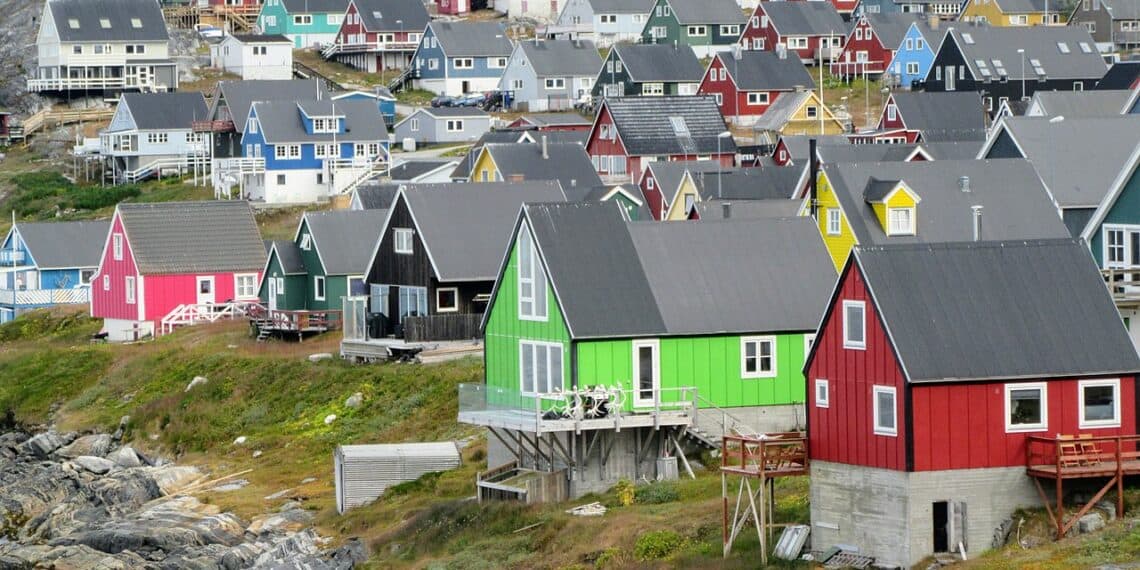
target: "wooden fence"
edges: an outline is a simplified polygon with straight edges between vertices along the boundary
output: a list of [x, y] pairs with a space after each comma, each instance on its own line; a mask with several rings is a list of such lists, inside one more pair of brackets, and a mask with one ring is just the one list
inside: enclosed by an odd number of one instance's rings
[[474, 313], [468, 314], [449, 314], [409, 317], [405, 317], [403, 322], [404, 328], [404, 338], [406, 342], [442, 341], [447, 340], [465, 340], [483, 337], [480, 328], [483, 313]]

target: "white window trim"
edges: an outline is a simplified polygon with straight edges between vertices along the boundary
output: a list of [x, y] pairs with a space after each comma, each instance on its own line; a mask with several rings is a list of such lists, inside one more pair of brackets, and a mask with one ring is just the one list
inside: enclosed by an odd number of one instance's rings
[[[1078, 382], [1078, 409], [1079, 429], [1117, 428], [1121, 427], [1121, 391], [1119, 378], [1107, 379], [1083, 380]], [[1113, 411], [1114, 417], [1110, 420], [1086, 420], [1084, 416], [1085, 412], [1085, 387], [1103, 387], [1105, 386], [1113, 387], [1114, 391]]]
[[[814, 398], [815, 406], [819, 408], [829, 408], [830, 388], [829, 381], [826, 379], [815, 379], [814, 386]], [[820, 388], [823, 387], [824, 396], [820, 398]]]
[[[547, 347], [547, 371], [549, 376], [551, 370], [550, 365], [550, 353], [552, 349], [557, 349], [561, 355], [560, 361], [563, 367], [560, 374], [564, 389], [565, 383], [564, 369], [565, 363], [565, 352], [561, 343], [530, 340], [524, 340], [520, 339], [518, 344], [519, 372], [519, 390], [521, 395], [534, 397], [547, 392], [539, 392], [540, 383], [537, 373], [537, 358], [531, 363], [534, 367], [534, 391], [529, 392], [524, 389], [523, 382], [524, 377], [523, 350], [523, 345], [531, 345], [535, 347], [542, 346]], [[550, 383], [548, 378], [546, 383], [548, 389]]]
[[[1004, 385], [1004, 416], [1005, 432], [1010, 433], [1039, 432], [1048, 431], [1048, 412], [1047, 383], [1039, 382], [1032, 383], [1009, 383]], [[1011, 393], [1015, 390], [1030, 390], [1035, 389], [1040, 391], [1041, 407], [1041, 422], [1034, 424], [1012, 424], [1010, 420], [1011, 412]]]
[[[322, 301], [326, 299], [327, 293], [327, 282], [324, 276], [318, 275], [314, 277], [313, 285], [314, 283], [314, 299]], [[320, 291], [320, 296], [316, 293]]]
[[[414, 254], [414, 230], [407, 228], [394, 228], [393, 233], [393, 244], [394, 252], [398, 254], [403, 254], [407, 255]], [[400, 248], [401, 240], [400, 235], [406, 235], [408, 248]]]
[[[873, 433], [877, 435], [897, 437], [898, 433], [898, 419], [899, 419], [896, 387], [888, 386], [872, 385]], [[893, 410], [894, 428], [889, 428], [881, 426], [878, 402], [878, 398], [880, 394], [890, 394], [893, 402]]]
[[749, 92], [747, 95], [747, 102], [751, 105], [765, 105], [769, 104], [769, 93], [765, 92]]
[[[538, 259], [538, 249], [533, 236], [529, 232], [528, 226], [524, 224], [521, 227], [518, 239], [520, 250], [517, 254], [516, 283], [518, 303], [517, 312], [519, 320], [548, 322], [549, 316], [548, 305], [539, 310], [538, 303], [540, 297], [537, 290], [540, 282], [543, 287], [547, 287], [547, 280], [544, 274], [541, 280], [535, 277], [541, 272], [545, 271]], [[531, 266], [525, 276], [523, 271], [521, 245], [522, 238], [524, 231], [532, 249], [530, 253]], [[531, 297], [524, 297], [522, 293], [522, 286], [523, 282], [529, 282], [531, 286]], [[527, 314], [522, 307], [525, 300], [530, 300], [531, 308], [531, 313]], [[541, 298], [548, 304], [548, 300], [545, 290]]]
[[[777, 351], [777, 338], [774, 336], [751, 336], [749, 337], [741, 337], [740, 342], [740, 369], [741, 377], [746, 379], [765, 378], [772, 378], [776, 377], [778, 372]], [[771, 370], [766, 371], [760, 370], [760, 361], [761, 357], [760, 344], [766, 342], [771, 344]], [[746, 371], [746, 345], [750, 343], [756, 343], [756, 362], [757, 370], [753, 372]]]
[[806, 364], [808, 357], [813, 346], [815, 340], [817, 336], [815, 333], [809, 333], [804, 335], [803, 339], [804, 347], [804, 363]]
[[103, 275], [103, 291], [110, 291], [111, 287], [111, 280], [110, 275]]
[[[843, 339], [843, 344], [845, 349], [851, 349], [866, 350], [866, 328], [867, 323], [866, 308], [866, 304], [864, 301], [852, 300], [844, 300], [842, 305], [843, 309], [842, 319]], [[848, 338], [847, 316], [849, 307], [858, 307], [863, 312], [862, 325], [862, 341], [855, 341]]]
[[[916, 208], [912, 207], [887, 207], [888, 235], [915, 235], [916, 231], [916, 222], [915, 218], [916, 212]], [[891, 214], [897, 211], [909, 211], [909, 226], [901, 231], [897, 231], [893, 228]]]
[[123, 234], [119, 233], [113, 233], [113, 259], [116, 261], [122, 261], [124, 253], [123, 241]]
[[[458, 287], [442, 287], [436, 289], [436, 313], [451, 313], [458, 312], [459, 308], [459, 304]], [[440, 292], [452, 292], [454, 300], [454, 305], [450, 307], [445, 307], [440, 304]]]
[[[842, 234], [842, 212], [837, 208], [827, 208], [826, 229], [827, 235], [834, 236]], [[833, 214], [834, 216], [834, 230], [833, 227]]]
[[[255, 299], [258, 297], [257, 284], [257, 273], [234, 273], [234, 295], [236, 299]], [[244, 278], [252, 279], [251, 293], [247, 295], [241, 295], [240, 281]]]
[[125, 276], [124, 280], [125, 290], [125, 304], [136, 304], [137, 296], [136, 282], [134, 276]]

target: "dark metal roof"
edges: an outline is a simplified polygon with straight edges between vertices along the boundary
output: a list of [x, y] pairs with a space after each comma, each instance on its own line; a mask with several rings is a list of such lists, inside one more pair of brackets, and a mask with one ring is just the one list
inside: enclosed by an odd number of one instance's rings
[[489, 152], [504, 180], [510, 180], [513, 176], [521, 175], [525, 181], [538, 180], [555, 180], [559, 182], [568, 199], [572, 201], [582, 201], [592, 188], [603, 185], [602, 181], [594, 169], [589, 156], [581, 145], [574, 143], [550, 143], [546, 145], [547, 158], [543, 158], [543, 145], [531, 143], [509, 143], [484, 145], [484, 150]]
[[260, 270], [265, 264], [266, 254], [251, 208], [246, 201], [201, 201], [197, 202], [122, 203], [117, 206], [117, 212], [122, 221], [140, 274], [201, 273], [205, 272], [252, 271]]
[[885, 13], [868, 13], [863, 15], [871, 26], [879, 43], [887, 49], [892, 50], [896, 49], [902, 42], [911, 25], [917, 22], [925, 21], [925, 15], [899, 12], [889, 12]]
[[1050, 117], [1063, 116], [1066, 120], [1071, 119], [1103, 117], [1117, 117], [1121, 115], [1121, 110], [1131, 95], [1131, 91], [1127, 89], [1109, 90], [1097, 90], [1088, 91], [1036, 91], [1029, 107], [1034, 107], [1034, 102], [1043, 116]]
[[388, 175], [393, 181], [412, 181], [416, 178], [445, 167], [453, 167], [457, 164], [458, 160], [439, 159], [437, 160], [409, 160], [398, 164], [389, 170]]
[[119, 41], [165, 41], [169, 39], [164, 18], [158, 3], [153, 0], [49, 0], [49, 6], [56, 29], [61, 42]]
[[233, 34], [232, 37], [239, 42], [244, 43], [286, 43], [291, 45], [293, 41], [281, 34]]
[[920, 131], [924, 139], [934, 141], [961, 140], [984, 140], [986, 135], [986, 111], [980, 94], [976, 92], [897, 92], [890, 95], [908, 129]]
[[64, 269], [97, 267], [100, 263], [100, 259], [110, 225], [108, 220], [96, 221], [42, 222], [17, 222], [12, 231], [17, 231], [26, 246], [38, 269]]
[[217, 118], [217, 107], [221, 102], [228, 107], [238, 133], [243, 132], [250, 108], [254, 102], [280, 100], [293, 101], [308, 100], [327, 97], [328, 93], [318, 81], [312, 80], [230, 80], [218, 82], [217, 89], [219, 95], [212, 103], [210, 109], [211, 117]]
[[591, 120], [575, 112], [551, 112], [547, 113], [530, 113], [520, 118], [526, 122], [539, 127], [550, 126], [591, 126]]
[[789, 91], [801, 87], [811, 89], [815, 87], [815, 83], [810, 74], [798, 57], [782, 57], [774, 52], [750, 50], [743, 50], [736, 53], [719, 53], [717, 57], [730, 75], [739, 89], [745, 91]]
[[646, 166], [652, 174], [657, 188], [662, 194], [667, 204], [671, 204], [675, 198], [686, 171], [695, 173], [725, 171], [734, 170], [733, 168], [726, 168], [720, 165], [718, 161], [653, 161]]
[[709, 171], [690, 173], [702, 200], [720, 199], [741, 200], [757, 200], [786, 199], [792, 197], [797, 183], [802, 175], [801, 169], [790, 167], [771, 167], [769, 168], [742, 168], [724, 172]]
[[307, 273], [299, 248], [295, 242], [290, 240], [272, 240], [272, 246], [277, 250], [277, 257], [283, 272], [288, 275], [294, 275]]
[[729, 217], [733, 219], [738, 218], [744, 219], [767, 218], [788, 218], [798, 216], [803, 201], [792, 199], [751, 200], [728, 200], [712, 199], [696, 203], [696, 208], [701, 220], [725, 219], [725, 206], [729, 208]]
[[[1029, 80], [1036, 80], [1039, 76], [1035, 68], [1043, 69], [1046, 79], [1101, 79], [1107, 71], [1107, 67], [1097, 50], [1095, 42], [1084, 27], [1057, 26], [1007, 27], [965, 26], [959, 25], [948, 32], [947, 41], [952, 38], [956, 41], [973, 76], [979, 79], [985, 78], [979, 70], [978, 60], [984, 62], [990, 71], [992, 80], [997, 81], [1000, 74], [995, 60], [1000, 61], [1009, 81], [1016, 81], [1023, 78], [1021, 60], [1025, 58], [1024, 77]], [[1063, 44], [1069, 53], [1064, 52], [1058, 44]], [[1089, 51], [1083, 50], [1081, 44], [1085, 44]], [[1032, 65], [1033, 61], [1039, 62], [1040, 66]], [[1024, 54], [1018, 53], [1018, 49], [1024, 49]]]
[[774, 26], [782, 36], [795, 35], [823, 35], [834, 34], [838, 36], [846, 36], [850, 28], [831, 2], [763, 2], [763, 8]]
[[[633, 82], [700, 82], [704, 74], [704, 69], [691, 47], [686, 45], [650, 44], [618, 44], [613, 47]], [[606, 74], [604, 69], [601, 74]]]
[[433, 21], [429, 25], [433, 31], [442, 49], [448, 57], [465, 56], [510, 56], [513, 47], [511, 42], [502, 26], [495, 22], [473, 22], [461, 21], [453, 22]]
[[314, 13], [333, 13], [342, 14], [346, 12], [348, 4], [348, 0], [280, 0], [290, 15]]
[[207, 104], [201, 92], [190, 92], [144, 93], [124, 93], [119, 104], [127, 106], [138, 130], [190, 129], [194, 121], [206, 120]]
[[1123, 61], [1113, 64], [1102, 78], [1097, 84], [1096, 89], [1099, 90], [1132, 89], [1138, 79], [1140, 79], [1140, 60], [1134, 60], [1132, 61]]
[[[262, 133], [267, 143], [331, 142], [335, 140], [344, 142], [359, 141], [386, 141], [388, 137], [388, 129], [378, 108], [373, 102], [361, 100], [324, 101], [277, 101], [254, 102], [254, 111], [259, 118]], [[319, 116], [332, 115], [334, 106], [336, 116], [343, 116], [347, 127], [347, 132], [338, 134], [306, 132], [300, 110], [307, 109], [311, 116]]]
[[[662, 96], [658, 97], [624, 97], [606, 98], [603, 104], [610, 112], [627, 152], [633, 155], [705, 154], [714, 153], [718, 150], [718, 135], [726, 130], [726, 125], [714, 98], [710, 96]], [[724, 153], [735, 153], [736, 146], [732, 137], [724, 137], [720, 142], [719, 150]], [[687, 134], [679, 133], [674, 127], [674, 119], [681, 119]]]
[[538, 77], [555, 76], [582, 76], [595, 77], [602, 63], [599, 53], [593, 42], [585, 40], [539, 40], [539, 41], [521, 41], [518, 47], [522, 50]]
[[656, 0], [587, 0], [595, 14], [617, 14], [621, 13], [642, 14], [648, 14], [653, 8]]
[[360, 202], [363, 209], [386, 209], [390, 207], [399, 188], [399, 184], [371, 182], [363, 184], [354, 191], [357, 200]]
[[857, 247], [854, 253], [910, 383], [1000, 379], [1052, 378], [1140, 372], [1140, 361], [1086, 245], [1073, 239]]
[[304, 214], [303, 220], [307, 225], [326, 273], [330, 275], [362, 275], [366, 273], [369, 259], [388, 214], [388, 210], [382, 209], [311, 211]]
[[402, 31], [409, 30], [417, 32], [423, 31], [431, 19], [422, 0], [353, 0], [361, 19], [362, 24], [368, 31]]
[[681, 25], [694, 24], [743, 24], [748, 20], [739, 5], [733, 0], [667, 0], [676, 19]]

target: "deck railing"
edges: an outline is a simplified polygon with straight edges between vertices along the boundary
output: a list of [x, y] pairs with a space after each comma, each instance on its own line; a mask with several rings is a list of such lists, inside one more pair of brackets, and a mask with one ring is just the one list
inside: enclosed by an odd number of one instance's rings
[[0, 250], [0, 264], [6, 267], [17, 266], [21, 266], [25, 264], [26, 258], [25, 252], [21, 250]]
[[34, 289], [17, 290], [7, 289], [0, 289], [0, 304], [13, 307], [50, 306], [60, 304], [80, 304], [90, 302], [90, 287], [78, 287], [76, 288]]
[[731, 435], [724, 435], [722, 439], [721, 458], [721, 471], [744, 475], [762, 477], [802, 474], [807, 472], [809, 463], [808, 454], [808, 442], [805, 432], [782, 432], [747, 436]]
[[317, 330], [326, 331], [339, 329], [342, 323], [341, 310], [271, 310], [262, 305], [250, 305], [247, 311], [250, 318], [261, 323], [259, 326], [268, 326], [275, 330], [284, 331], [312, 331]]
[[1117, 302], [1140, 301], [1140, 268], [1106, 268], [1101, 271], [1113, 300]]
[[482, 337], [480, 326], [483, 317], [483, 313], [453, 313], [411, 317], [407, 317], [403, 320], [404, 330], [404, 340], [408, 342], [440, 341], [449, 340], [468, 340]]
[[658, 417], [669, 413], [686, 419], [691, 423], [697, 411], [697, 387], [666, 388], [653, 390], [633, 390], [616, 387], [595, 386], [583, 389], [530, 394], [481, 384], [459, 384], [459, 418], [483, 412], [506, 412], [532, 417], [537, 427], [546, 422], [570, 421], [579, 424], [591, 420], [609, 420], [620, 426], [624, 417], [645, 415]]

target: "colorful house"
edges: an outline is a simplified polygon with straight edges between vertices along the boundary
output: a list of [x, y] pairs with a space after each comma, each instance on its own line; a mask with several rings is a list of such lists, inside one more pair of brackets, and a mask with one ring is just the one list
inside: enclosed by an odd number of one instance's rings
[[165, 334], [180, 326], [241, 314], [240, 306], [258, 301], [258, 283], [267, 257], [250, 204], [237, 200], [132, 204], [123, 202], [117, 206], [102, 248], [98, 269], [91, 281], [91, 316], [104, 320], [103, 330], [111, 341], [128, 341]]
[[876, 130], [851, 136], [854, 142], [903, 143], [984, 140], [987, 134], [987, 111], [979, 94], [974, 92], [894, 92], [889, 95], [883, 109]]
[[556, 21], [548, 30], [558, 37], [567, 36], [571, 39], [591, 39], [600, 49], [622, 42], [636, 42], [639, 38], [656, 0], [566, 0]]
[[854, 13], [856, 17], [869, 13], [921, 13], [942, 20], [956, 20], [963, 7], [964, 0], [861, 0]]
[[497, 143], [484, 145], [475, 163], [470, 180], [476, 183], [506, 181], [517, 182], [539, 180], [554, 180], [559, 182], [568, 199], [581, 202], [591, 189], [603, 186], [603, 182], [594, 170], [589, 156], [581, 145], [574, 143], [549, 143], [543, 135], [539, 143]]
[[915, 83], [924, 81], [933, 63], [935, 51], [941, 43], [949, 27], [936, 18], [928, 18], [925, 25], [920, 21], [912, 22], [899, 45], [895, 48], [895, 52], [890, 69], [891, 75], [898, 80], [896, 84], [905, 89], [911, 89]]
[[641, 43], [674, 44], [691, 47], [699, 58], [711, 57], [716, 52], [728, 50], [737, 40], [747, 20], [734, 0], [657, 0], [641, 34]]
[[430, 18], [422, 0], [349, 0], [345, 16], [337, 33], [334, 42], [322, 51], [323, 55], [369, 73], [374, 73], [392, 69], [403, 69], [409, 66]]
[[1126, 0], [1091, 0], [1087, 3], [1083, 2], [1076, 3], [1073, 11], [1068, 20], [1069, 25], [1084, 27], [1098, 43], [1111, 43], [1116, 51], [1123, 52], [1140, 48], [1140, 4]]
[[265, 0], [257, 19], [258, 26], [264, 34], [280, 34], [290, 39], [296, 48], [321, 47], [335, 42], [347, 9], [349, 0]]
[[691, 49], [677, 45], [637, 44], [622, 44], [612, 47], [595, 79], [592, 94], [594, 98], [624, 96], [695, 95], [704, 71], [703, 67]]
[[536, 40], [519, 42], [515, 47], [499, 82], [499, 90], [506, 93], [512, 109], [531, 111], [553, 111], [571, 109], [588, 97], [602, 62], [593, 43], [587, 40]]
[[1064, 25], [1067, 20], [1067, 15], [1059, 11], [1060, 6], [1054, 1], [1051, 12], [1048, 0], [967, 0], [959, 19], [964, 22], [978, 22], [998, 27], [1033, 26], [1045, 24], [1052, 25]]
[[205, 170], [209, 160], [209, 150], [202, 133], [193, 132], [193, 122], [204, 120], [207, 114], [206, 101], [200, 92], [176, 92], [172, 93], [129, 93], [122, 95], [108, 127], [99, 133], [100, 149], [112, 182], [132, 183], [170, 171], [177, 173], [188, 173], [195, 167]]
[[293, 78], [293, 41], [282, 35], [244, 34], [226, 35], [219, 44], [210, 45], [211, 66], [239, 76], [244, 80], [288, 80]]
[[752, 126], [781, 96], [816, 87], [815, 82], [798, 57], [788, 57], [787, 52], [743, 51], [737, 45], [731, 53], [717, 54], [710, 63], [697, 91], [701, 95], [711, 95], [716, 99], [722, 115], [735, 125]]
[[[460, 386], [459, 421], [490, 429], [489, 465], [546, 478], [568, 498], [606, 489], [619, 479], [663, 476], [658, 459], [679, 453], [688, 436], [701, 445], [718, 445], [724, 428], [720, 412], [712, 423], [698, 411], [718, 407], [738, 419], [734, 428], [759, 432], [797, 428], [804, 387], [801, 369], [832, 273], [827, 256], [810, 226], [794, 218], [778, 220], [730, 220], [690, 223], [629, 222], [614, 204], [526, 204], [515, 222], [484, 320], [486, 384]], [[576, 449], [601, 437], [610, 453], [548, 454], [537, 446], [518, 446], [519, 436], [546, 448]], [[583, 408], [578, 398], [590, 398]]]
[[414, 57], [415, 79], [413, 83], [415, 87], [443, 95], [461, 95], [495, 90], [514, 48], [502, 25], [494, 22], [455, 22], [433, 21], [427, 26]]
[[473, 142], [490, 130], [493, 117], [478, 107], [420, 107], [392, 127], [397, 141], [413, 140], [417, 143]]
[[[715, 161], [677, 160], [679, 161], [655, 161], [647, 163], [638, 181], [638, 186], [644, 198], [650, 213], [657, 220], [665, 220], [673, 210], [688, 211], [693, 203], [685, 204], [683, 195], [681, 205], [674, 208], [677, 196], [682, 195], [681, 185], [686, 173], [702, 174], [723, 171], [727, 167]], [[692, 203], [697, 200], [692, 198]]]
[[741, 35], [738, 44], [745, 49], [776, 52], [781, 50], [794, 53], [806, 64], [818, 64], [819, 60], [833, 61], [841, 52], [850, 27], [831, 2], [760, 2], [756, 7]]
[[546, 113], [531, 113], [520, 117], [508, 125], [506, 129], [525, 130], [535, 130], [546, 133], [570, 131], [587, 133], [592, 125], [592, 120], [575, 112], [548, 112]]
[[29, 310], [65, 304], [81, 304], [89, 302], [91, 280], [98, 266], [102, 242], [106, 239], [109, 221], [73, 221], [45, 223], [16, 222], [0, 245], [0, 323], [8, 322]]
[[[826, 310], [805, 369], [812, 395], [808, 410], [813, 544], [850, 544], [882, 566], [910, 567], [933, 553], [963, 553], [972, 558], [991, 547], [995, 533], [1017, 508], [1041, 506], [1043, 495], [1032, 479], [1041, 463], [1058, 472], [1067, 437], [1133, 434], [1137, 429], [1135, 376], [1140, 365], [1098, 271], [1080, 242], [1070, 239], [859, 246], [845, 265]], [[1098, 452], [1114, 453], [1111, 440]], [[1043, 478], [1038, 484], [1054, 487], [1054, 479]], [[1057, 504], [1049, 512], [1063, 516]]]
[[299, 80], [224, 80], [217, 83], [211, 95], [206, 120], [194, 124], [194, 132], [201, 132], [210, 138], [213, 160], [212, 170], [222, 169], [225, 159], [240, 158], [246, 150], [241, 141], [253, 103], [259, 101], [296, 101], [329, 98], [329, 94], [319, 81]]
[[773, 145], [784, 135], [838, 135], [848, 132], [848, 124], [839, 118], [825, 105], [820, 100], [816, 91], [798, 91], [791, 93], [786, 93], [777, 98], [751, 126], [759, 143]]
[[371, 102], [377, 106], [384, 120], [385, 124], [391, 127], [395, 121], [397, 98], [392, 94], [388, 88], [381, 86], [377, 86], [371, 91], [363, 91], [359, 90], [340, 92], [335, 94], [330, 98], [334, 101], [357, 100], [362, 100]]
[[829, 65], [832, 74], [846, 77], [863, 76], [878, 76], [889, 71], [897, 48], [903, 42], [909, 28], [913, 25], [925, 25], [926, 20], [920, 16], [903, 13], [869, 13], [859, 17], [850, 31], [840, 56]]

